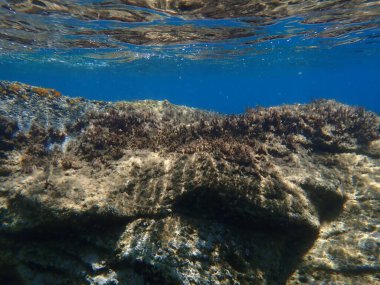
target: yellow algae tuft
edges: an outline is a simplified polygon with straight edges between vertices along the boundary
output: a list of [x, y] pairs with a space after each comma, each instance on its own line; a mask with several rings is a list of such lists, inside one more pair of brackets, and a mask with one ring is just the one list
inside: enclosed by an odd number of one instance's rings
[[58, 91], [54, 89], [38, 87], [32, 87], [31, 90], [34, 93], [42, 97], [45, 97], [51, 100], [52, 100], [61, 96], [61, 93]]
[[26, 90], [24, 85], [16, 82], [9, 85], [8, 90], [4, 90], [6, 94], [7, 93], [12, 93], [18, 95], [16, 96], [21, 96], [26, 94]]
[[61, 96], [61, 93], [59, 91], [52, 89], [52, 92], [53, 96], [57, 98]]
[[67, 98], [67, 103], [70, 105], [75, 105], [81, 102], [82, 100], [83, 102], [83, 98]]
[[36, 95], [42, 97], [44, 97], [50, 100], [53, 100], [62, 96], [60, 92], [54, 89], [50, 88], [45, 88], [32, 86], [24, 84], [18, 82], [14, 82], [0, 81], [0, 94], [5, 95], [9, 95], [16, 96], [24, 100], [28, 100], [30, 96]]
[[43, 97], [47, 97], [49, 94], [49, 90], [44, 88], [38, 87], [33, 87], [32, 90], [32, 92], [37, 94]]
[[22, 89], [21, 85], [17, 83], [13, 83], [9, 86], [9, 90], [12, 92], [17, 93], [21, 91]]

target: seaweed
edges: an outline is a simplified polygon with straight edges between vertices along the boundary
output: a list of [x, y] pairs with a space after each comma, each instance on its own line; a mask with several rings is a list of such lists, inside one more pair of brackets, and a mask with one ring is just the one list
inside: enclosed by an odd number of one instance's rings
[[76, 152], [81, 154], [86, 158], [90, 160], [100, 157], [117, 159], [122, 157], [124, 148], [132, 148], [136, 149], [143, 148], [150, 145], [152, 140], [151, 137], [153, 130], [157, 130], [156, 121], [151, 113], [137, 112], [133, 107], [122, 111], [114, 108], [111, 108], [106, 111], [101, 112], [97, 111], [90, 112], [87, 116], [87, 124], [82, 123], [82, 125], [88, 125], [80, 137], [80, 142], [76, 148]]
[[45, 128], [33, 123], [28, 131], [19, 131], [14, 135], [12, 140], [14, 148], [21, 152], [20, 160], [21, 172], [24, 173], [31, 173], [37, 167], [44, 167], [56, 162], [53, 156], [56, 152], [60, 152], [60, 148], [54, 147], [55, 144], [59, 145], [64, 141], [66, 133], [62, 131], [52, 128]]
[[13, 138], [15, 134], [18, 130], [18, 126], [16, 122], [16, 121], [7, 118], [3, 116], [0, 116], [0, 158], [5, 156], [5, 152], [14, 149], [15, 145], [13, 139]]
[[26, 148], [25, 153], [34, 157], [42, 157], [46, 156], [49, 152], [49, 146], [55, 144], [55, 143], [60, 144], [64, 141], [66, 135], [65, 132], [50, 127], [48, 128], [44, 128], [37, 124], [32, 124], [30, 130], [27, 132], [19, 133], [17, 136], [17, 140], [20, 146]]
[[286, 105], [281, 107], [248, 109], [245, 114], [237, 115], [201, 117], [197, 120], [190, 123], [181, 122], [179, 118], [171, 119], [167, 116], [170, 112], [174, 118], [174, 111], [167, 106], [168, 112], [163, 114], [162, 120], [158, 121], [157, 116], [152, 112], [134, 107], [130, 105], [122, 107], [111, 107], [106, 111], [90, 112], [84, 122], [76, 124], [85, 127], [75, 148], [76, 152], [89, 160], [100, 158], [104, 161], [110, 159], [120, 159], [126, 149], [146, 149], [163, 152], [175, 152], [189, 154], [201, 152], [208, 153], [218, 159], [224, 159], [245, 166], [253, 165], [267, 155], [283, 157], [295, 151], [301, 147], [318, 151], [337, 152], [352, 151], [358, 144], [366, 145], [373, 140], [379, 138], [379, 124], [376, 115], [361, 108], [354, 108], [331, 101], [322, 100], [306, 105]]

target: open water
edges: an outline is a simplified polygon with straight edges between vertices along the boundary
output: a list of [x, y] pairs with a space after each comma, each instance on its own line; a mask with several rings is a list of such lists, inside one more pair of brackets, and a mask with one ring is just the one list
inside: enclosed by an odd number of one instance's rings
[[226, 113], [241, 113], [248, 107], [277, 105], [287, 103], [303, 103], [322, 98], [331, 98], [344, 103], [363, 106], [380, 114], [380, 1], [296, 0], [292, 1], [222, 0], [140, 0], [92, 0], [73, 1], [63, 0], [0, 0], [0, 80], [18, 81], [39, 86], [54, 88], [68, 96], [111, 101], [122, 100], [155, 99]]

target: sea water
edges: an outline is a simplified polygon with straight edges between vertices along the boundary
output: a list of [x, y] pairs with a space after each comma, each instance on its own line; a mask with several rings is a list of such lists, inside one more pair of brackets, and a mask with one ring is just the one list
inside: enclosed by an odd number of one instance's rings
[[[380, 6], [378, 1], [298, 1], [293, 4], [283, 1], [273, 1], [273, 8], [264, 6], [253, 9], [249, 4], [257, 1], [214, 1], [225, 6], [225, 10], [218, 8], [204, 11], [203, 6], [181, 6], [182, 1], [167, 1], [166, 6], [155, 1], [44, 1], [33, 2], [0, 0], [0, 80], [17, 81], [39, 86], [54, 88], [68, 96], [110, 101], [147, 99], [168, 100], [173, 103], [226, 113], [242, 113], [247, 107], [280, 105], [290, 103], [305, 103], [322, 98], [334, 99], [347, 104], [363, 106], [367, 109], [380, 113]], [[213, 1], [186, 1], [206, 4]]]

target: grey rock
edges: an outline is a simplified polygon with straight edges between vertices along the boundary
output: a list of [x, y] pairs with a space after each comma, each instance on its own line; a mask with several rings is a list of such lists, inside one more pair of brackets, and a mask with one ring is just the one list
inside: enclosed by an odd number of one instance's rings
[[53, 90], [38, 89], [20, 83], [0, 82], [0, 166], [7, 169], [6, 175], [0, 175], [0, 280], [2, 284], [148, 284], [312, 284], [338, 282], [346, 284], [376, 284], [379, 280], [379, 211], [380, 165], [376, 154], [379, 137], [379, 119], [375, 114], [330, 101], [320, 101], [305, 105], [294, 105], [252, 110], [238, 116], [226, 116], [162, 102], [150, 101], [107, 103], [63, 97]]

